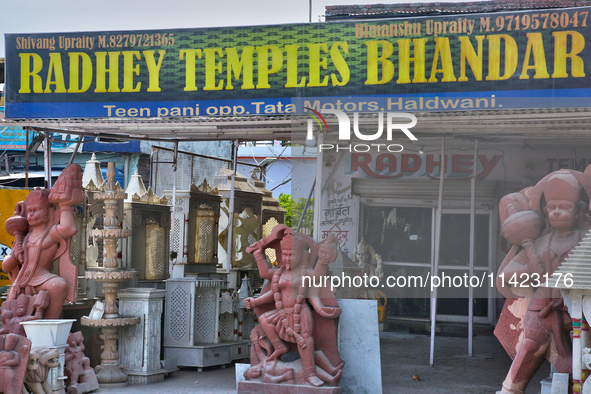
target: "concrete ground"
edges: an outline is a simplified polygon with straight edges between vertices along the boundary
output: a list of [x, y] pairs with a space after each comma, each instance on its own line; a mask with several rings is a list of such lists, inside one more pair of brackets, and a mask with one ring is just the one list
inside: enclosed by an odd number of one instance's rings
[[[467, 352], [467, 337], [457, 337], [437, 336], [435, 343], [435, 367], [429, 367], [429, 352], [430, 336], [422, 334], [411, 334], [406, 331], [386, 332], [380, 333], [383, 394], [481, 394], [494, 393], [499, 389], [512, 362], [496, 338], [489, 334], [477, 335], [474, 339], [474, 357], [468, 357]], [[149, 385], [137, 385], [115, 390], [99, 390], [98, 393], [113, 394], [162, 394], [166, 393], [185, 394], [193, 393], [214, 394], [235, 394], [235, 370], [233, 366], [224, 369], [217, 367], [206, 368], [200, 374], [196, 368], [184, 368], [174, 373], [163, 382]], [[539, 382], [549, 374], [549, 364], [546, 363], [531, 382], [526, 394], [537, 394], [541, 391]], [[416, 374], [419, 380], [413, 379]]]

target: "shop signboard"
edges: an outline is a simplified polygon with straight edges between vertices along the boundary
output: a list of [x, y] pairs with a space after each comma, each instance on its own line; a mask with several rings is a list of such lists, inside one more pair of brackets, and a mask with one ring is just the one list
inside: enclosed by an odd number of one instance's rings
[[[27, 189], [21, 189], [0, 187], [0, 199], [3, 203], [0, 206], [0, 264], [9, 253], [10, 253], [14, 239], [14, 237], [7, 233], [4, 222], [14, 214], [14, 208], [18, 202], [23, 201], [30, 191]], [[11, 284], [8, 278], [8, 275], [0, 270], [0, 287]]]
[[588, 60], [590, 51], [589, 7], [384, 19], [324, 23], [190, 29], [30, 34], [6, 34], [6, 117], [11, 118], [122, 118], [295, 113], [306, 109], [337, 109], [348, 112], [481, 110], [515, 108], [590, 107]]

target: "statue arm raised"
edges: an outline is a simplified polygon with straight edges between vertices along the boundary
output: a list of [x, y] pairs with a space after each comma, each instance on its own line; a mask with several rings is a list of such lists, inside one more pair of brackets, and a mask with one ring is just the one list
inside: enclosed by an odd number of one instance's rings
[[264, 252], [264, 249], [261, 247], [254, 250], [253, 254], [255, 258], [259, 270], [259, 274], [262, 278], [266, 279], [271, 280], [276, 269], [271, 268]]
[[257, 298], [249, 297], [245, 299], [245, 305], [247, 309], [251, 309], [255, 307], [258, 307], [265, 304], [272, 303], [274, 302], [274, 296], [272, 291], [269, 291]]
[[50, 202], [59, 206], [60, 214], [59, 223], [56, 228], [59, 234], [65, 239], [71, 238], [76, 232], [76, 225], [73, 213], [73, 207], [79, 204], [83, 199], [82, 182], [81, 167], [76, 164], [70, 164], [64, 170], [56, 182], [49, 195]]

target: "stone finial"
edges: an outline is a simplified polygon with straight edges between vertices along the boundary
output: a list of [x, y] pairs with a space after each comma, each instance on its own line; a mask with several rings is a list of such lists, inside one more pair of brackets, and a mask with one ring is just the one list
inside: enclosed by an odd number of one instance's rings
[[132, 196], [137, 195], [141, 199], [147, 192], [141, 176], [136, 172], [132, 177], [125, 192], [126, 192], [128, 196], [126, 201], [132, 201]]
[[86, 165], [83, 173], [82, 182], [82, 186], [86, 189], [91, 181], [92, 181], [97, 189], [104, 183], [104, 179], [100, 167], [100, 162], [96, 160], [95, 154], [93, 152], [91, 159], [88, 161], [86, 161]]

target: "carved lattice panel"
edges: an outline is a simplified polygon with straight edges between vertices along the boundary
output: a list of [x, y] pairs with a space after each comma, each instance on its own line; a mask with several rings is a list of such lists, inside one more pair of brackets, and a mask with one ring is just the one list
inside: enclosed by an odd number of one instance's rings
[[216, 303], [215, 288], [198, 288], [195, 300], [195, 326], [194, 337], [196, 342], [212, 343], [218, 333], [214, 331], [215, 319], [217, 318], [215, 305]]
[[221, 340], [233, 340], [234, 330], [234, 313], [224, 313], [220, 315], [220, 334]]
[[177, 283], [169, 281], [167, 284], [166, 305], [165, 334], [164, 340], [166, 345], [192, 345], [189, 332], [191, 324], [190, 319], [191, 314], [190, 307], [190, 287], [194, 283]]
[[200, 263], [211, 263], [214, 259], [214, 250], [216, 243], [217, 234], [215, 234], [215, 214], [213, 208], [203, 204], [196, 210], [196, 221], [195, 244], [195, 262]]
[[[272, 217], [263, 225], [263, 232], [262, 239], [270, 235], [274, 227], [278, 225], [279, 223], [276, 218]], [[278, 265], [277, 262], [276, 252], [274, 248], [268, 248], [264, 250], [269, 262], [274, 266]]]
[[249, 339], [250, 337], [251, 332], [258, 323], [255, 322], [255, 315], [252, 313], [245, 313], [243, 318], [242, 331], [242, 338], [245, 339]]
[[257, 241], [262, 238], [260, 233], [261, 231], [260, 218], [255, 215], [249, 208], [239, 214], [235, 214], [234, 219], [235, 227], [235, 236], [234, 240], [235, 244], [235, 259], [233, 263], [234, 268], [256, 268], [256, 263], [252, 254], [246, 252], [246, 248]]
[[182, 254], [181, 245], [181, 223], [180, 219], [176, 218], [174, 218], [173, 232], [173, 236], [171, 240], [171, 251], [174, 251], [178, 253], [178, 254]]
[[165, 253], [165, 229], [157, 224], [156, 223], [146, 224], [146, 271], [145, 275], [146, 279], [161, 279], [164, 277], [167, 260]]

